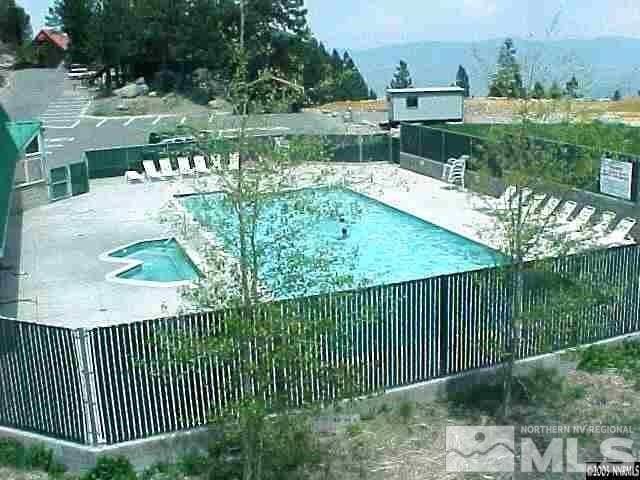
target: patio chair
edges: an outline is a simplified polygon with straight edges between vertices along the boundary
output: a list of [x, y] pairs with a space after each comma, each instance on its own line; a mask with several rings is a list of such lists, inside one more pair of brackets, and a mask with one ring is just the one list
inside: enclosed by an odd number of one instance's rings
[[627, 245], [636, 243], [635, 239], [629, 236], [630, 232], [636, 224], [637, 220], [631, 217], [627, 217], [622, 219], [610, 233], [603, 238], [600, 244], [604, 246], [616, 246]]
[[563, 225], [569, 223], [568, 219], [577, 207], [577, 203], [573, 201], [566, 201], [555, 214], [553, 219], [553, 223], [557, 225]]
[[195, 155], [194, 158], [195, 170], [197, 174], [199, 174], [206, 175], [211, 173], [211, 172], [207, 166], [206, 163], [205, 157], [202, 155]]
[[165, 177], [166, 178], [174, 178], [179, 175], [179, 172], [173, 170], [169, 158], [161, 158], [159, 161], [160, 165], [161, 175]]
[[153, 160], [143, 160], [143, 167], [147, 176], [151, 180], [164, 180], [165, 178], [161, 173], [156, 170], [155, 164]]
[[443, 171], [443, 175], [447, 182], [453, 184], [459, 183], [463, 189], [465, 188], [464, 179], [465, 181], [466, 161], [465, 157], [458, 159], [451, 159], [449, 164], [445, 165]]
[[532, 193], [533, 193], [531, 189], [525, 187], [520, 189], [520, 199], [518, 199], [518, 193], [515, 185], [509, 196], [505, 198], [506, 190], [500, 198], [495, 201], [491, 202], [492, 206], [495, 210], [505, 212], [513, 209], [518, 206], [518, 201], [520, 201], [523, 207], [526, 207], [528, 200]]
[[194, 169], [190, 166], [189, 158], [187, 157], [178, 157], [177, 161], [178, 163], [179, 171], [182, 176], [193, 176], [195, 173]]

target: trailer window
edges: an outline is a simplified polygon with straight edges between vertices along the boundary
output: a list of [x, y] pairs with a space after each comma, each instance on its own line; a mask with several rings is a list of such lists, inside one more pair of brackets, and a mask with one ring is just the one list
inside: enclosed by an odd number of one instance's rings
[[416, 96], [408, 96], [406, 100], [406, 107], [409, 108], [418, 108], [418, 97]]

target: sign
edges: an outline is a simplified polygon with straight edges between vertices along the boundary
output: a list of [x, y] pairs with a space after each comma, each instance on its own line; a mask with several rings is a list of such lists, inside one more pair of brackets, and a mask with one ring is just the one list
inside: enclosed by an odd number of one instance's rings
[[600, 192], [606, 194], [631, 201], [632, 191], [632, 180], [633, 164], [629, 162], [620, 161], [602, 157], [601, 161], [600, 172]]

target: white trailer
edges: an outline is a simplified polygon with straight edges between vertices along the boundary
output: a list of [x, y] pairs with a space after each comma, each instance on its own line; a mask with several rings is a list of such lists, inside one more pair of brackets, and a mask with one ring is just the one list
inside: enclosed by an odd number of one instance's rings
[[457, 87], [430, 87], [424, 88], [387, 89], [388, 113], [388, 120], [390, 124], [396, 124], [402, 122], [454, 121], [463, 121], [464, 115], [464, 89]]

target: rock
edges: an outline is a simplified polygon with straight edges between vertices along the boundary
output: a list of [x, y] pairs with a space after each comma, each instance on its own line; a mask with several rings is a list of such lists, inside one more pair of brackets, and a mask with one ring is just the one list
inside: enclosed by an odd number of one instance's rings
[[150, 91], [148, 94], [149, 97], [156, 97], [158, 96], [158, 92], [156, 91]]
[[140, 77], [136, 79], [135, 82], [136, 85], [146, 85], [146, 83], [144, 79], [144, 77]]
[[122, 103], [115, 108], [120, 111], [125, 111], [129, 110], [129, 108], [126, 104]]
[[209, 108], [218, 110], [220, 109], [224, 109], [225, 107], [225, 102], [219, 99], [214, 99], [208, 102], [208, 104]]
[[128, 84], [121, 88], [113, 91], [116, 95], [122, 98], [134, 98], [138, 96], [147, 94], [150, 89], [145, 83], [141, 84], [136, 83], [132, 84]]

